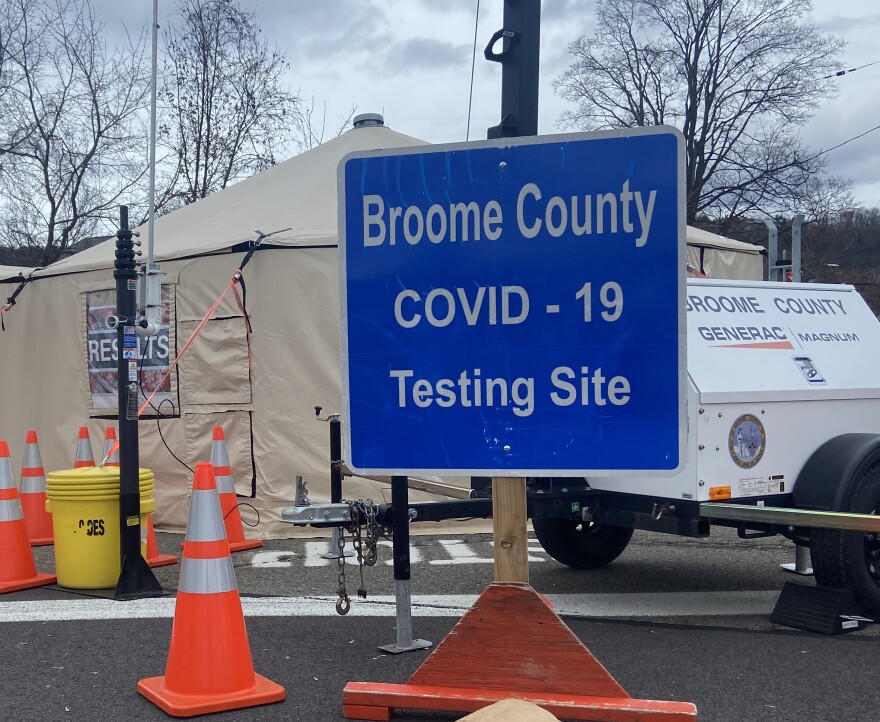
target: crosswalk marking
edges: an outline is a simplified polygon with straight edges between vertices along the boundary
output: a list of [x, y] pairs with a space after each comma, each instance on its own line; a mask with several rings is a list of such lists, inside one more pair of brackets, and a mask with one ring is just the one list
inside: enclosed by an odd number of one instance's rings
[[284, 568], [293, 566], [293, 562], [288, 560], [296, 559], [299, 556], [293, 552], [285, 551], [268, 551], [254, 554], [251, 560], [251, 566], [259, 568]]
[[479, 557], [475, 551], [466, 543], [462, 540], [458, 539], [439, 539], [438, 542], [444, 549], [450, 558], [431, 560], [429, 564], [436, 565], [478, 564], [491, 563], [495, 562], [493, 558], [487, 558]]
[[[410, 545], [410, 564], [416, 564], [423, 561], [423, 554], [421, 548], [416, 546]], [[378, 543], [379, 546], [391, 550], [393, 546], [392, 542], [387, 540], [380, 540]], [[388, 558], [384, 563], [389, 566], [393, 566], [393, 558]]]
[[[441, 539], [431, 546], [410, 545], [410, 563], [414, 565], [426, 562], [433, 565], [494, 564], [493, 541], [472, 543], [459, 539]], [[274, 568], [290, 568], [301, 563], [308, 568], [334, 566], [338, 564], [335, 558], [329, 559], [324, 556], [330, 552], [330, 541], [325, 539], [299, 542], [303, 545], [303, 554], [287, 550], [266, 550], [254, 553], [251, 559], [251, 565], [255, 568], [269, 569]], [[545, 562], [544, 552], [537, 539], [528, 539], [528, 562]], [[381, 561], [386, 565], [394, 565], [390, 553], [393, 546], [391, 540], [378, 540], [378, 546], [387, 552], [387, 558]], [[358, 565], [356, 554], [344, 558], [347, 565]], [[445, 558], [426, 559], [426, 550], [433, 554], [440, 553]], [[488, 548], [488, 555], [480, 553], [476, 546]], [[351, 554], [352, 549], [349, 541], [344, 550]], [[379, 557], [386, 557], [386, 553], [382, 553]]]

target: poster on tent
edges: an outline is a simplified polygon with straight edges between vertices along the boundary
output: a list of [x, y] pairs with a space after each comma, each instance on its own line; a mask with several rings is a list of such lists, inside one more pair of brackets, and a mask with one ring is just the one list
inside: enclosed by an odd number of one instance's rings
[[[106, 415], [107, 410], [118, 410], [117, 331], [107, 327], [107, 317], [116, 313], [116, 289], [90, 292], [85, 294], [87, 363], [92, 415]], [[158, 336], [138, 338], [139, 346], [136, 361], [141, 404], [155, 392], [148, 408], [144, 410], [143, 415], [176, 415], [177, 406], [173, 397], [173, 373], [168, 375], [173, 353], [171, 339], [171, 322], [173, 285], [162, 285], [162, 309]]]

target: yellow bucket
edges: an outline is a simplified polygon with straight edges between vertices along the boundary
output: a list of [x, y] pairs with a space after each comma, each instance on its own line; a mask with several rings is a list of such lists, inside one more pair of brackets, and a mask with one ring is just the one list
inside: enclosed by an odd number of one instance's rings
[[[57, 578], [60, 586], [76, 589], [96, 589], [115, 588], [121, 574], [119, 507], [119, 467], [85, 467], [48, 473], [46, 480], [46, 511], [52, 514]], [[139, 469], [141, 544], [141, 554], [146, 554], [146, 515], [155, 510], [154, 477], [150, 469]]]

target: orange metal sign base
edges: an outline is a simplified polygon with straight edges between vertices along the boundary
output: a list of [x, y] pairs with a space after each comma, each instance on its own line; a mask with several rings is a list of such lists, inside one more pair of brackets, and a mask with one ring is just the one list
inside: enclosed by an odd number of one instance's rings
[[343, 712], [348, 719], [390, 720], [395, 707], [471, 712], [505, 698], [514, 697], [537, 704], [559, 718], [613, 722], [694, 722], [697, 718], [697, 708], [691, 703], [632, 699], [556, 614], [545, 599], [528, 585], [495, 583], [489, 586], [431, 655], [404, 685], [352, 682], [346, 686], [343, 696]]
[[536, 704], [560, 719], [589, 720], [604, 722], [694, 722], [697, 718], [695, 705], [689, 703], [571, 695], [530, 694], [445, 687], [353, 682], [345, 687], [343, 708], [346, 718], [365, 720], [391, 720], [395, 708], [424, 709], [469, 713], [507, 698], [516, 698]]

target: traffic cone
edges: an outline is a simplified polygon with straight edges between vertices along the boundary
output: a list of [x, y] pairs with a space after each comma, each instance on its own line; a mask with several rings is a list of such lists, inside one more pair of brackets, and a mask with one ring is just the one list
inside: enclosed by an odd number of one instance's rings
[[117, 437], [115, 428], [109, 425], [105, 432], [105, 437], [102, 456], [102, 460], [106, 459], [103, 465], [116, 467], [120, 466], [119, 448], [118, 446], [112, 455], [108, 456], [113, 448], [117, 443]]
[[37, 573], [24, 522], [24, 516], [18, 491], [14, 480], [7, 442], [0, 439], [0, 547], [3, 551], [0, 561], [0, 594], [54, 583], [58, 580], [55, 575]]
[[[146, 536], [146, 553], [145, 560], [150, 568], [177, 563], [178, 559], [175, 555], [163, 554], [159, 552], [158, 546], [152, 521], [152, 513], [146, 515], [148, 520], [142, 531]], [[106, 459], [104, 466], [120, 467], [119, 448], [107, 458], [117, 441], [117, 436], [115, 427], [109, 425], [105, 431], [105, 438], [102, 459]]]
[[203, 462], [196, 465], [191, 504], [165, 675], [143, 679], [138, 682], [138, 692], [171, 716], [186, 717], [254, 706], [284, 700], [285, 688], [254, 672], [251, 653], [229, 548], [226, 539], [212, 466]]
[[169, 554], [164, 554], [159, 551], [152, 520], [152, 514], [147, 514], [146, 531], [146, 551], [145, 560], [150, 568], [155, 567], [173, 564], [178, 562], [177, 556]]
[[79, 434], [76, 449], [74, 464], [74, 468], [91, 467], [95, 466], [93, 453], [88, 428], [84, 426], [79, 428]]
[[28, 430], [26, 436], [25, 450], [20, 475], [20, 499], [24, 515], [25, 526], [31, 546], [52, 545], [54, 540], [52, 516], [46, 510], [46, 487], [45, 474], [38, 445], [37, 435], [34, 430]]
[[233, 552], [262, 547], [264, 542], [257, 540], [249, 540], [245, 538], [227, 451], [222, 427], [214, 426], [213, 433], [211, 461], [221, 504], [221, 508], [230, 549]]

